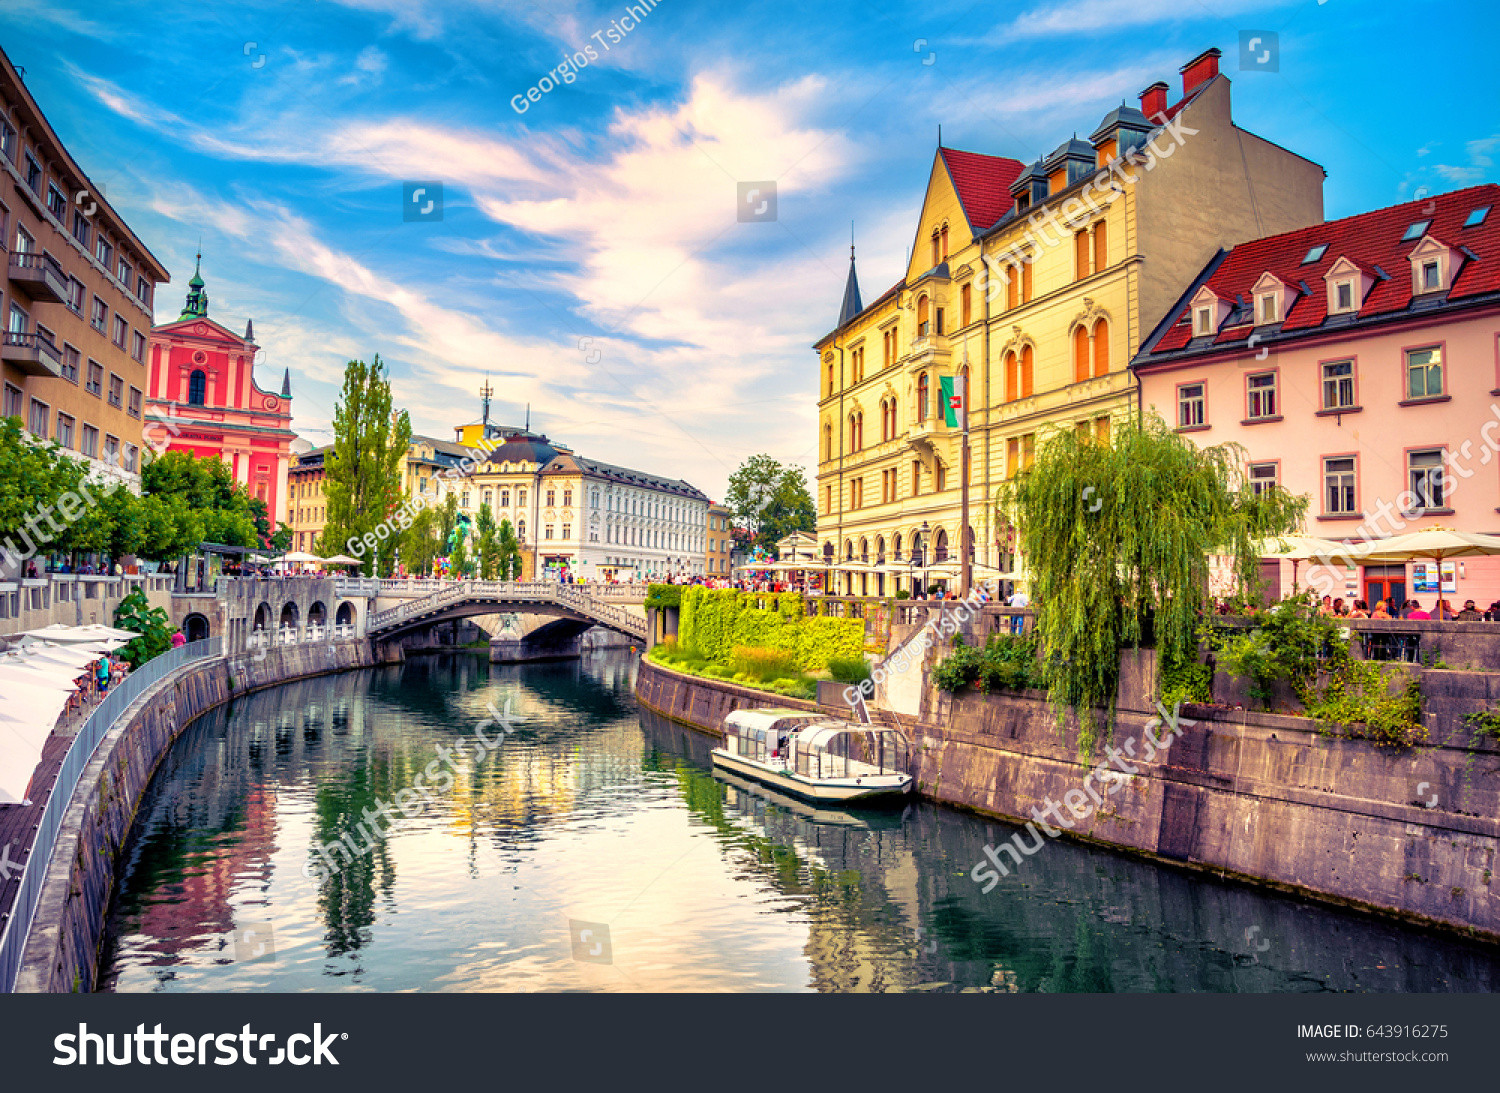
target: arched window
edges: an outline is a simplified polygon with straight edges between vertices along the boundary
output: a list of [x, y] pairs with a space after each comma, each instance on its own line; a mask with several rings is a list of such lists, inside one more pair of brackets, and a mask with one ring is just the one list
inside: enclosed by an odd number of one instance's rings
[[924, 372], [919, 378], [917, 395], [918, 401], [918, 421], [927, 421], [930, 392], [930, 382], [928, 374]]
[[945, 222], [941, 229], [941, 251], [942, 259], [947, 260], [949, 253], [948, 232], [948, 226]]
[[845, 548], [845, 561], [852, 561], [854, 556], [854, 548], [852, 539], [846, 539]]
[[859, 556], [861, 561], [866, 562], [869, 560], [869, 551], [868, 540], [862, 537], [859, 543]]
[[1096, 377], [1108, 374], [1110, 367], [1109, 332], [1108, 321], [1102, 318], [1096, 322], [1093, 331], [1093, 373]]
[[940, 528], [936, 531], [933, 543], [933, 554], [934, 562], [941, 563], [948, 559], [948, 537], [946, 531]]
[[1034, 351], [1032, 346], [1028, 344], [1022, 348], [1020, 367], [1020, 397], [1025, 398], [1030, 397], [1033, 392], [1034, 370]]
[[876, 560], [877, 564], [884, 563], [886, 559], [885, 550], [885, 540], [883, 536], [879, 536], [876, 540]]
[[1075, 330], [1073, 336], [1073, 349], [1075, 376], [1075, 382], [1082, 382], [1090, 377], [1090, 343], [1087, 329], [1081, 323]]
[[832, 426], [825, 423], [824, 430], [824, 456], [825, 460], [830, 460], [834, 457]]
[[893, 538], [893, 556], [895, 560], [900, 560], [902, 553], [902, 536], [898, 533]]
[[1093, 228], [1093, 266], [1094, 272], [1099, 272], [1108, 266], [1107, 223], [1101, 219]]
[[1029, 258], [1022, 263], [1021, 280], [1021, 303], [1029, 302], [1032, 297], [1032, 263]]
[[1012, 351], [1006, 354], [1004, 363], [1005, 385], [1005, 401], [1015, 401], [1019, 396], [1019, 386], [1018, 363], [1016, 354]]
[[828, 395], [832, 396], [835, 390], [835, 370], [833, 361], [830, 357], [827, 368], [827, 387]]
[[899, 433], [898, 415], [898, 402], [896, 396], [891, 396], [889, 403], [890, 435], [893, 440]]
[[920, 337], [926, 337], [930, 333], [929, 316], [929, 298], [924, 294], [918, 298], [917, 315], [918, 333]]
[[194, 370], [190, 376], [188, 388], [188, 405], [204, 406], [206, 402], [206, 373], [202, 370]]
[[941, 236], [940, 229], [935, 227], [931, 236], [931, 264], [934, 268], [941, 262]]

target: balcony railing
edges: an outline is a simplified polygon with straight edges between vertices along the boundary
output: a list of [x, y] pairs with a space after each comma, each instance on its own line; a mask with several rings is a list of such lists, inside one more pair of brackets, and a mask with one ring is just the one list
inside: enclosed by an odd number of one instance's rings
[[57, 378], [61, 376], [62, 363], [59, 350], [49, 338], [39, 333], [29, 333], [6, 331], [0, 341], [0, 358], [30, 375]]
[[60, 265], [52, 256], [43, 252], [12, 252], [9, 261], [9, 277], [34, 302], [65, 302], [68, 297], [68, 286], [67, 277]]

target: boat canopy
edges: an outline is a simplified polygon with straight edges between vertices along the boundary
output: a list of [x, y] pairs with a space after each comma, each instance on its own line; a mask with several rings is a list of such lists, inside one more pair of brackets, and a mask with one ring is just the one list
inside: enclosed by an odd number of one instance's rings
[[820, 723], [797, 733], [793, 747], [794, 770], [799, 774], [815, 778], [856, 778], [879, 774], [908, 773], [909, 742], [903, 733], [893, 728], [859, 725], [840, 721]]
[[825, 716], [814, 712], [790, 709], [755, 709], [734, 711], [725, 720], [726, 748], [730, 753], [764, 762], [768, 757], [779, 750], [781, 739], [809, 724], [825, 720]]

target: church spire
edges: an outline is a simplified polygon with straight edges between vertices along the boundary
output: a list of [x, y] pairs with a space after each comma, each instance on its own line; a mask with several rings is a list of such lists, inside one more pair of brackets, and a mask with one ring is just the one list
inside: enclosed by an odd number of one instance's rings
[[289, 367], [284, 370], [284, 376], [280, 394], [282, 398], [291, 399], [290, 371], [289, 373]]
[[187, 295], [185, 307], [179, 319], [208, 317], [208, 295], [205, 290], [205, 283], [201, 276], [201, 250], [197, 256], [194, 276], [189, 282], [189, 291]]
[[863, 309], [857, 278], [855, 263], [855, 247], [851, 241], [850, 266], [844, 294], [838, 318], [838, 326], [842, 327], [859, 314]]

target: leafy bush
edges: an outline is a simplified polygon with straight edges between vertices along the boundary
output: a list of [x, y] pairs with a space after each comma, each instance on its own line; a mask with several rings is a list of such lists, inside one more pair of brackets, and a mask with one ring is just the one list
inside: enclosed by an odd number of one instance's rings
[[834, 680], [850, 684], [860, 684], [871, 677], [871, 669], [869, 663], [862, 657], [831, 657], [828, 661], [828, 669]]
[[1042, 670], [1037, 660], [1037, 644], [1034, 635], [1025, 636], [993, 634], [984, 647], [956, 646], [951, 654], [933, 668], [932, 678], [935, 686], [951, 693], [972, 685], [983, 693], [1000, 690], [1024, 690], [1043, 686]]
[[171, 648], [171, 636], [174, 631], [166, 611], [158, 607], [151, 607], [144, 593], [137, 587], [121, 600], [114, 613], [114, 625], [119, 628], [132, 631], [139, 635], [120, 648], [117, 653], [134, 669]]
[[805, 616], [805, 604], [799, 593], [784, 593], [776, 597], [772, 610], [758, 606], [759, 595], [731, 590], [712, 590], [694, 586], [683, 589], [678, 638], [683, 645], [697, 649], [705, 658], [716, 663], [726, 663], [738, 645], [779, 649], [793, 654], [799, 667], [806, 671], [822, 670], [833, 656], [860, 656], [864, 642], [863, 620]]
[[727, 666], [738, 675], [743, 675], [758, 682], [772, 682], [779, 679], [800, 676], [794, 655], [782, 650], [743, 646], [736, 646]]
[[683, 586], [670, 584], [650, 584], [648, 588], [648, 592], [643, 604], [645, 608], [677, 608], [681, 605]]

